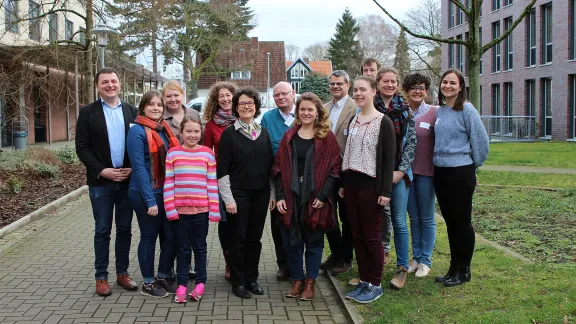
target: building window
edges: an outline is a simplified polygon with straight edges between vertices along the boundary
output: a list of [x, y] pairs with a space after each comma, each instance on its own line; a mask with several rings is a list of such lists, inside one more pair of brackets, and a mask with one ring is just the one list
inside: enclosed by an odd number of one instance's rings
[[483, 97], [483, 89], [481, 85], [480, 87], [480, 108], [479, 106], [478, 110], [480, 113], [480, 114], [482, 113]]
[[504, 7], [511, 5], [512, 5], [513, 1], [514, 0], [504, 0]]
[[575, 60], [576, 60], [576, 0], [572, 0], [571, 5], [571, 22], [572, 26], [571, 31], [571, 58]]
[[300, 63], [298, 63], [292, 68], [291, 73], [291, 78], [294, 79], [302, 79], [308, 74], [308, 70], [305, 66]]
[[[463, 72], [464, 72], [464, 46], [461, 44], [456, 44], [456, 68]], [[462, 40], [462, 35], [455, 36], [457, 40]]]
[[[481, 53], [479, 62], [480, 66], [480, 70], [479, 74], [482, 75], [483, 71], [483, 63], [482, 56], [483, 56]], [[483, 43], [482, 38], [482, 29], [480, 26], [479, 31], [479, 41], [481, 47]]]
[[532, 116], [532, 117], [536, 116], [536, 81], [534, 80], [527, 80], [526, 83], [526, 115], [528, 116]]
[[553, 27], [552, 16], [552, 3], [548, 3], [542, 7], [542, 63], [544, 64], [552, 62], [552, 31]]
[[501, 0], [492, 0], [492, 11], [495, 11], [500, 9], [501, 5]]
[[[463, 70], [461, 71], [463, 72], [465, 77], [468, 77], [468, 63], [469, 53], [468, 48], [464, 48], [463, 44], [462, 46], [464, 53], [464, 62], [462, 66]], [[464, 37], [467, 42], [469, 39], [469, 34], [470, 33], [466, 32]]]
[[71, 40], [73, 39], [74, 31], [74, 26], [73, 22], [69, 20], [65, 20], [65, 39], [67, 40]]
[[231, 73], [231, 79], [250, 79], [251, 77], [251, 72], [249, 71], [235, 71]]
[[29, 38], [33, 40], [40, 41], [41, 36], [40, 21], [38, 17], [40, 14], [40, 5], [33, 1], [29, 1], [29, 14], [30, 18], [29, 23]]
[[526, 16], [526, 42], [527, 46], [526, 57], [526, 66], [536, 66], [536, 46], [537, 48], [536, 42], [537, 38], [536, 37], [536, 13], [535, 9], [531, 9], [530, 13]]
[[448, 20], [448, 28], [453, 28], [455, 25], [455, 5], [449, 0], [448, 0], [449, 4], [448, 9], [449, 9]]
[[[508, 83], [504, 83], [504, 92], [505, 98], [504, 105], [504, 116], [513, 116], [513, 84], [510, 82], [506, 82]], [[504, 121], [503, 126], [506, 128], [502, 131], [505, 133], [512, 133], [513, 127], [512, 118], [508, 118]]]
[[576, 138], [576, 74], [572, 74], [570, 78], [570, 94], [571, 118], [572, 116], [571, 123], [571, 132], [572, 138]]
[[[492, 72], [499, 72], [501, 68], [501, 50], [500, 43], [497, 43], [492, 49], [493, 58], [492, 59]], [[492, 39], [496, 39], [501, 36], [500, 35], [500, 22], [498, 21], [493, 23], [492, 24]]]
[[[470, 4], [470, 0], [465, 0], [465, 6], [468, 10], [469, 9], [471, 8]], [[465, 23], [468, 23], [468, 16], [465, 15], [464, 18]]]
[[299, 93], [300, 89], [301, 82], [299, 81], [293, 81], [292, 80], [291, 85], [293, 89], [296, 93]]
[[[498, 84], [493, 84], [492, 87], [492, 116], [501, 116], [501, 109], [500, 105], [501, 99], [500, 85]], [[501, 129], [501, 123], [499, 119], [500, 118], [493, 118], [492, 120], [493, 124], [492, 126], [493, 132], [498, 133], [500, 133]]]
[[4, 0], [5, 16], [5, 28], [6, 30], [11, 32], [16, 33], [18, 32], [18, 16], [17, 18], [18, 9], [17, 0]]
[[[449, 68], [453, 68], [455, 67], [454, 58], [454, 44], [450, 43], [448, 43], [448, 66]], [[451, 37], [450, 39], [452, 39]]]
[[460, 9], [461, 8], [456, 6], [456, 26], [459, 26], [463, 24], [464, 20], [464, 12]]
[[79, 42], [80, 44], [85, 46], [85, 38], [86, 34], [85, 31], [86, 31], [84, 27], [79, 27], [79, 32], [78, 34], [79, 38]]
[[552, 80], [549, 78], [544, 78], [541, 83], [542, 85], [542, 127], [541, 131], [543, 136], [552, 136], [552, 111], [551, 107], [552, 95]]
[[[513, 68], [513, 36], [511, 32], [506, 38], [504, 41], [505, 63], [505, 70], [512, 70]], [[513, 21], [512, 17], [507, 17], [509, 18], [504, 19], [504, 30], [508, 30], [512, 25]]]
[[49, 14], [49, 40], [53, 41], [58, 40], [58, 18], [57, 13], [51, 13], [53, 14]]

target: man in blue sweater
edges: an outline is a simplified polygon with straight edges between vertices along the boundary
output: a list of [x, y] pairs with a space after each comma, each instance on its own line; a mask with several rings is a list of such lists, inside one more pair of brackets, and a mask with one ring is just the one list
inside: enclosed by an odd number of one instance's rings
[[[280, 142], [284, 134], [292, 125], [295, 119], [295, 106], [294, 102], [295, 96], [295, 92], [289, 83], [285, 82], [280, 82], [273, 87], [273, 95], [275, 103], [278, 108], [270, 111], [266, 112], [262, 118], [261, 125], [268, 131], [271, 141], [274, 155], [276, 155]], [[277, 260], [277, 264], [279, 268], [277, 274], [277, 278], [281, 280], [289, 279], [290, 275], [288, 268], [286, 256], [286, 252], [283, 246], [280, 230], [280, 215], [276, 207], [271, 213], [271, 228]]]

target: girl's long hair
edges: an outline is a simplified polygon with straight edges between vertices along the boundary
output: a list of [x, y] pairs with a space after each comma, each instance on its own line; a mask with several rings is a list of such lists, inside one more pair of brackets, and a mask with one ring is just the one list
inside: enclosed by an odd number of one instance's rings
[[299, 116], [299, 109], [301, 102], [305, 100], [310, 101], [314, 104], [317, 110], [317, 117], [314, 123], [314, 134], [315, 138], [322, 139], [326, 137], [331, 128], [328, 113], [319, 97], [313, 93], [309, 92], [304, 92], [306, 93], [301, 94], [297, 101], [296, 100], [295, 117], [296, 117], [295, 122], [297, 124], [301, 124]]

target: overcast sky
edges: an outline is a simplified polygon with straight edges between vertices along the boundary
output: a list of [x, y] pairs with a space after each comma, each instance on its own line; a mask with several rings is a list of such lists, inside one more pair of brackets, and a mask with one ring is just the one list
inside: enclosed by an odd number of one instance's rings
[[[334, 33], [336, 25], [347, 6], [355, 18], [368, 14], [377, 14], [385, 17], [384, 12], [371, 0], [251, 0], [247, 3], [255, 13], [258, 26], [250, 32], [250, 36], [257, 36], [262, 41], [283, 41], [287, 44], [297, 45], [302, 50], [309, 45], [323, 41], [328, 41]], [[380, 4], [386, 8], [391, 14], [402, 20], [408, 10], [417, 6], [419, 0], [379, 0]], [[389, 22], [393, 22], [386, 17]]]

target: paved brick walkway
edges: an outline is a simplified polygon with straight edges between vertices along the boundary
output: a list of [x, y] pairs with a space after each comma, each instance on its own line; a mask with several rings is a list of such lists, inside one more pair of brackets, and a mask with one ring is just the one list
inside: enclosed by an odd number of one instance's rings
[[[215, 225], [211, 224], [208, 240], [208, 279], [205, 296], [200, 302], [189, 302], [183, 305], [174, 303], [172, 298], [154, 299], [113, 286], [113, 294], [106, 298], [95, 295], [93, 275], [93, 221], [88, 197], [84, 196], [78, 200], [71, 202], [53, 215], [48, 216], [0, 239], [0, 323], [93, 323], [97, 322], [112, 323], [234, 323], [347, 323], [347, 319], [328, 280], [322, 277], [318, 279], [316, 297], [311, 303], [283, 297], [284, 293], [289, 289], [289, 282], [278, 282], [275, 277], [276, 268], [272, 238], [268, 229], [264, 234], [259, 283], [264, 287], [265, 295], [243, 301], [231, 294], [229, 284], [223, 277], [224, 261], [221, 254]], [[134, 217], [130, 270], [134, 279], [141, 284], [136, 253], [139, 236], [136, 221]], [[112, 249], [110, 274], [114, 274], [114, 258]]]

